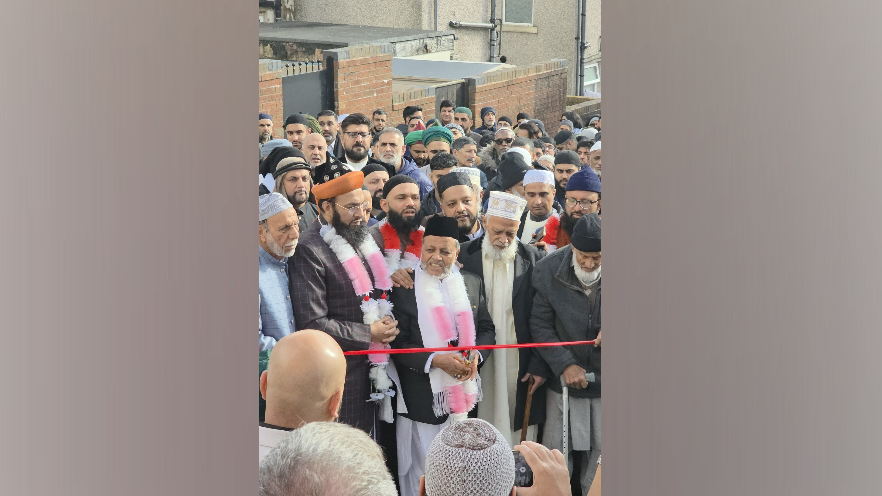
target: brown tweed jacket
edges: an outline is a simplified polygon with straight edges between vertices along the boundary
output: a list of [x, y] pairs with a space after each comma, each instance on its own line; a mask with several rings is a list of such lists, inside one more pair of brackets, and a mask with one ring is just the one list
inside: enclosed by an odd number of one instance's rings
[[[333, 336], [344, 351], [366, 350], [370, 344], [370, 326], [363, 323], [363, 314], [360, 308], [361, 299], [355, 294], [351, 281], [341, 263], [320, 235], [321, 222], [316, 221], [300, 236], [296, 252], [288, 261], [290, 274], [290, 291], [296, 329], [314, 329], [323, 331]], [[340, 421], [365, 431], [370, 434], [374, 427], [376, 405], [369, 402], [371, 387], [369, 376], [370, 363], [366, 356], [347, 356], [347, 369], [340, 417]], [[371, 269], [365, 264], [369, 274]]]

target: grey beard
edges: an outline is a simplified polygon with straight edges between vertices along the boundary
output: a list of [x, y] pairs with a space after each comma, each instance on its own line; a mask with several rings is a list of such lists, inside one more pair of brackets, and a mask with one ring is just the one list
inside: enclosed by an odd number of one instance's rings
[[267, 246], [272, 254], [277, 257], [286, 258], [293, 256], [295, 252], [298, 240], [294, 240], [294, 245], [289, 252], [285, 252], [283, 247], [280, 246], [272, 237], [268, 235], [267, 238]]
[[452, 272], [453, 268], [453, 264], [447, 266], [442, 274], [437, 276], [430, 274], [427, 270], [427, 264], [421, 261], [420, 266], [425, 275], [434, 278], [438, 280], [442, 280], [448, 277]]
[[379, 157], [382, 162], [386, 164], [395, 167], [397, 170], [400, 164], [401, 164], [402, 156], [401, 154], [396, 154], [392, 159], [388, 159], [388, 160], [381, 157]]
[[517, 240], [510, 243], [508, 247], [501, 249], [497, 248], [489, 241], [489, 237], [485, 235], [482, 242], [482, 251], [492, 255], [493, 260], [505, 262], [509, 262], [513, 261], [517, 253]]
[[573, 265], [575, 272], [576, 276], [583, 285], [588, 286], [595, 283], [601, 276], [601, 266], [594, 270], [595, 271], [588, 272], [581, 268], [577, 262], [575, 256], [573, 258]]

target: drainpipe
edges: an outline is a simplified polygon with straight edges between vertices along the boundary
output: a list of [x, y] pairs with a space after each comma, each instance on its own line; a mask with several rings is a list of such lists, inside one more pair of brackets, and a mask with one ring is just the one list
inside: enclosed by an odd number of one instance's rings
[[497, 29], [496, 8], [495, 0], [491, 0], [491, 16], [490, 23], [480, 23], [456, 21], [449, 21], [449, 26], [456, 28], [467, 28], [490, 29], [490, 62], [497, 62], [498, 56], [499, 34]]
[[438, 32], [438, 0], [434, 0], [434, 30]]
[[497, 55], [498, 37], [499, 35], [496, 29], [497, 22], [496, 17], [496, 0], [490, 0], [491, 6], [491, 17], [490, 21], [493, 26], [490, 33], [490, 62], [497, 62]]
[[455, 21], [449, 21], [449, 25], [452, 27], [463, 28], [472, 28], [489, 29], [493, 29], [495, 25], [488, 23], [478, 23]]
[[586, 17], [587, 4], [587, 0], [581, 0], [581, 20], [579, 34], [579, 43], [578, 47], [579, 59], [579, 71], [577, 95], [584, 96], [584, 77], [585, 51], [588, 45], [585, 41], [587, 16]]

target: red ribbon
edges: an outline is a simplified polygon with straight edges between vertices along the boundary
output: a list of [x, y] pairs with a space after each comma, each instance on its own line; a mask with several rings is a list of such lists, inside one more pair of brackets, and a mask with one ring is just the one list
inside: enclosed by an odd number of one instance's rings
[[486, 345], [467, 347], [449, 347], [427, 348], [386, 349], [380, 350], [363, 350], [344, 352], [343, 354], [349, 356], [353, 355], [386, 354], [423, 353], [429, 352], [458, 351], [493, 349], [530, 348], [560, 346], [589, 345], [593, 345], [595, 341], [592, 340], [588, 341], [559, 342], [545, 343], [535, 343], [500, 345]]

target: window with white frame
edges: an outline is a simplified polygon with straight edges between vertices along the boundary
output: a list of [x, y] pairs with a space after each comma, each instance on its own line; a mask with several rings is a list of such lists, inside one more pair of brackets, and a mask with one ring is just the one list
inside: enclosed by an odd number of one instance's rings
[[533, 0], [503, 0], [503, 23], [512, 24], [533, 25]]
[[587, 93], [596, 93], [600, 83], [600, 64], [598, 63], [585, 65], [584, 70], [583, 95]]

